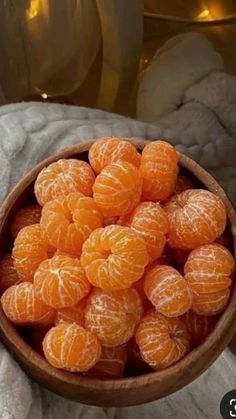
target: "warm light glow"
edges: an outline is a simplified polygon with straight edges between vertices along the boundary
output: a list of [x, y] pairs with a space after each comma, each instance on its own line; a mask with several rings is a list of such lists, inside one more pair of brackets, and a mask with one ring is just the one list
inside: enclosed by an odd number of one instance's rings
[[43, 93], [42, 92], [41, 97], [46, 100], [48, 97], [49, 96], [45, 93]]
[[35, 17], [39, 12], [41, 1], [42, 0], [31, 0], [30, 3], [30, 5], [26, 12], [27, 19], [31, 19]]
[[146, 65], [148, 63], [148, 59], [145, 59], [144, 62]]
[[199, 20], [209, 18], [210, 16], [210, 11], [208, 9], [204, 9], [197, 17]]

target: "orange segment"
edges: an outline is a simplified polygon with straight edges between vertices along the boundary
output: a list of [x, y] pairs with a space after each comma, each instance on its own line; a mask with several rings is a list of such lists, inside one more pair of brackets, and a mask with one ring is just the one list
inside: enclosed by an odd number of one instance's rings
[[184, 314], [182, 318], [186, 325], [188, 331], [190, 335], [191, 345], [193, 347], [195, 347], [199, 345], [203, 342], [213, 329], [216, 323], [216, 317], [210, 316], [199, 315], [190, 310], [186, 313]]
[[167, 199], [174, 191], [177, 182], [178, 166], [178, 155], [174, 148], [171, 145], [164, 141], [157, 141], [147, 144], [143, 150], [141, 158], [140, 173], [143, 179], [143, 195], [147, 200], [156, 201]]
[[36, 297], [34, 289], [33, 284], [29, 282], [24, 282], [17, 285], [13, 285], [5, 291], [1, 298], [1, 302], [3, 310], [10, 321], [18, 325], [29, 325], [34, 324], [45, 325], [49, 325], [53, 324], [55, 317], [55, 312], [52, 308], [45, 305], [41, 300]]
[[213, 244], [201, 246], [190, 253], [184, 268], [185, 278], [193, 291], [199, 294], [203, 294], [214, 293], [225, 289], [229, 287], [231, 283], [230, 276], [234, 270], [235, 266], [234, 258], [228, 250], [219, 244], [213, 243]]
[[131, 163], [138, 167], [140, 164], [140, 156], [135, 147], [130, 143], [121, 138], [117, 137], [105, 137], [94, 142], [89, 151], [89, 161], [92, 167], [96, 173], [100, 173], [106, 166], [117, 161], [126, 161]]
[[21, 282], [21, 281], [17, 273], [13, 261], [14, 263], [13, 258], [11, 254], [8, 254], [4, 256], [0, 262], [0, 295], [8, 288], [13, 285], [15, 285]]
[[34, 286], [36, 295], [46, 304], [57, 309], [61, 308], [74, 306], [76, 304], [90, 292], [91, 286], [86, 277], [84, 269], [82, 268], [79, 260], [75, 258], [71, 258], [67, 256], [54, 256], [53, 258], [43, 261], [35, 272], [34, 279]]
[[87, 300], [88, 299], [84, 298], [78, 302], [75, 306], [71, 307], [67, 307], [57, 310], [56, 321], [55, 319], [55, 324], [66, 323], [75, 323], [79, 325], [80, 326], [84, 327], [85, 319], [84, 317], [85, 313], [85, 309]]
[[45, 240], [44, 234], [39, 224], [35, 224], [33, 225], [27, 226], [20, 230], [15, 240], [13, 250], [14, 265], [16, 269], [17, 273], [19, 277], [22, 281], [33, 281], [33, 277], [36, 270], [41, 262], [47, 259], [51, 256], [51, 246], [49, 246]]
[[62, 159], [51, 164], [40, 172], [35, 183], [35, 193], [38, 203], [42, 206], [61, 195], [65, 196], [73, 192], [80, 192], [87, 196], [92, 196], [92, 187], [95, 180], [95, 176], [89, 164], [83, 161], [74, 159]]
[[155, 307], [157, 311], [168, 317], [176, 317], [182, 315], [191, 308], [192, 302], [192, 294], [187, 282], [177, 270], [170, 266], [158, 266], [147, 272], [145, 276], [144, 286], [144, 290], [148, 298]]
[[101, 355], [99, 360], [91, 370], [89, 370], [88, 375], [91, 377], [101, 379], [110, 379], [119, 378], [123, 377], [127, 358], [126, 350], [124, 346], [114, 347], [110, 348], [106, 347], [102, 347]]
[[86, 241], [83, 246], [81, 258], [81, 263], [85, 270], [88, 278], [92, 285], [96, 286], [108, 291], [124, 289], [129, 287], [143, 275], [144, 269], [148, 262], [148, 256], [144, 240], [136, 233], [127, 227], [112, 225], [104, 228], [95, 230]]
[[190, 338], [186, 327], [183, 321], [178, 318], [167, 318], [153, 310], [152, 310], [143, 317], [137, 329], [135, 337], [143, 358], [153, 369], [160, 370], [166, 368], [180, 360], [188, 352], [190, 344]]
[[43, 341], [43, 351], [48, 362], [54, 367], [67, 370], [73, 372], [83, 372], [87, 371], [96, 364], [100, 357], [101, 353], [101, 346], [98, 340], [94, 335], [77, 324], [73, 323], [74, 324], [60, 324], [50, 329]]
[[169, 241], [171, 246], [174, 247], [184, 249], [192, 249], [202, 245], [210, 243], [216, 240], [224, 231], [226, 224], [226, 210], [223, 201], [217, 196], [206, 190], [197, 189], [199, 190], [188, 190], [180, 194], [175, 196], [166, 204], [165, 208], [169, 221]]
[[193, 299], [192, 310], [196, 313], [200, 315], [204, 315], [209, 316], [217, 314], [222, 312], [225, 308], [229, 300], [230, 296], [230, 292], [229, 288], [222, 290], [214, 293], [202, 294], [193, 293]]
[[70, 254], [79, 256], [84, 242], [89, 236], [92, 231], [102, 226], [103, 222], [102, 216], [96, 204], [92, 198], [83, 196], [80, 192], [76, 192], [68, 195], [59, 197], [54, 200], [49, 202], [43, 207], [41, 221], [41, 226], [46, 235], [49, 242], [60, 251]]
[[85, 313], [85, 327], [97, 336], [103, 346], [112, 347], [121, 345], [127, 342], [134, 334], [135, 330], [143, 312], [142, 303], [137, 291], [133, 288], [131, 288], [114, 292], [106, 292], [97, 288], [95, 288], [89, 296]]
[[93, 187], [93, 197], [105, 217], [125, 215], [131, 212], [136, 206], [140, 200], [142, 188], [142, 180], [138, 170], [133, 164], [122, 161], [118, 161], [105, 167], [97, 177]]
[[158, 258], [162, 255], [166, 242], [166, 235], [168, 232], [169, 225], [167, 216], [165, 212], [160, 205], [161, 204], [150, 202], [141, 202], [136, 208], [132, 214], [130, 218], [130, 227], [142, 237], [146, 243], [150, 261], [152, 261]]
[[11, 225], [11, 232], [13, 237], [15, 238], [21, 229], [27, 226], [34, 224], [39, 224], [41, 216], [41, 212], [42, 208], [38, 205], [30, 205], [28, 206], [23, 208], [17, 212], [15, 216]]

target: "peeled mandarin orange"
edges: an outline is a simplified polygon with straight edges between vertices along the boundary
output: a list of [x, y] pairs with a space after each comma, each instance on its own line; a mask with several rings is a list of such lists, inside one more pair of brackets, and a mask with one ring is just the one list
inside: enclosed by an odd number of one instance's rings
[[142, 180], [138, 170], [134, 165], [128, 162], [118, 161], [105, 167], [97, 177], [93, 186], [93, 196], [95, 201], [103, 213], [104, 217], [117, 216], [128, 214], [136, 207], [140, 200], [142, 188]]
[[99, 360], [92, 369], [87, 372], [90, 377], [101, 379], [108, 379], [119, 378], [123, 377], [124, 372], [127, 359], [127, 355], [126, 350], [124, 346], [117, 347], [102, 347], [101, 355]]
[[206, 190], [197, 189], [199, 190], [188, 190], [180, 194], [173, 197], [165, 206], [166, 213], [169, 219], [169, 241], [171, 246], [174, 247], [184, 249], [192, 249], [202, 245], [214, 242], [224, 231], [226, 224], [226, 210], [223, 201], [217, 196]]
[[216, 323], [216, 317], [210, 316], [198, 315], [191, 310], [184, 314], [182, 318], [186, 325], [188, 331], [190, 335], [191, 347], [195, 347], [199, 345], [203, 342], [213, 329]]
[[129, 226], [143, 238], [147, 245], [147, 249], [149, 256], [150, 262], [158, 258], [162, 255], [166, 242], [166, 234], [168, 233], [168, 229], [169, 225], [167, 216], [165, 212], [160, 205], [161, 204], [150, 202], [143, 202], [138, 205], [134, 211], [131, 216]]
[[92, 169], [89, 164], [83, 161], [74, 159], [62, 159], [51, 164], [40, 172], [35, 183], [35, 193], [38, 203], [42, 206], [61, 195], [65, 196], [73, 192], [80, 192], [87, 196], [92, 196], [92, 187], [95, 180], [95, 176]]
[[14, 238], [15, 238], [21, 229], [27, 226], [34, 224], [39, 224], [41, 216], [41, 212], [42, 208], [38, 205], [30, 205], [28, 206], [23, 208], [17, 212], [15, 216], [11, 225], [11, 232]]
[[176, 188], [175, 186], [174, 194], [179, 194], [189, 189], [194, 189], [194, 185], [192, 181], [186, 176], [182, 175], [179, 175], [177, 179]]
[[74, 306], [76, 304], [90, 292], [91, 286], [86, 277], [84, 269], [81, 266], [79, 259], [73, 258], [66, 256], [54, 256], [53, 258], [43, 261], [39, 266], [34, 275], [34, 286], [36, 295], [46, 304], [57, 309]]
[[177, 182], [178, 166], [178, 155], [174, 148], [171, 145], [164, 141], [155, 141], [147, 144], [143, 150], [141, 158], [140, 173], [143, 179], [143, 188], [142, 192], [144, 197], [148, 200], [155, 201], [161, 201], [167, 199], [174, 191]]
[[177, 270], [170, 266], [157, 266], [146, 273], [144, 283], [144, 291], [148, 298], [155, 307], [157, 311], [168, 317], [177, 317], [189, 310], [192, 304], [192, 292], [187, 282]]
[[180, 360], [188, 352], [190, 344], [190, 337], [184, 322], [178, 318], [167, 318], [154, 310], [152, 310], [144, 316], [141, 321], [136, 332], [135, 338], [140, 350], [143, 359], [154, 369], [159, 370], [166, 368]]
[[148, 262], [148, 256], [145, 242], [139, 235], [127, 227], [112, 225], [104, 228], [95, 230], [86, 241], [83, 246], [81, 258], [81, 263], [85, 270], [88, 278], [92, 285], [96, 286], [108, 291], [113, 291], [128, 288], [143, 275], [145, 267]]
[[57, 324], [62, 323], [75, 323], [83, 327], [84, 327], [84, 321], [85, 323], [84, 315], [86, 304], [86, 298], [84, 298], [78, 302], [75, 306], [62, 308], [58, 310], [57, 311], [55, 323]]
[[63, 252], [74, 255], [80, 255], [83, 243], [89, 236], [91, 232], [97, 228], [102, 226], [103, 220], [102, 216], [96, 204], [92, 198], [86, 197], [79, 192], [75, 192], [68, 195], [59, 197], [54, 200], [49, 202], [43, 207], [41, 221], [41, 226], [52, 246]]
[[230, 296], [230, 292], [229, 288], [227, 288], [220, 291], [214, 293], [202, 294], [193, 293], [193, 299], [192, 310], [196, 313], [200, 315], [204, 315], [209, 316], [217, 314], [222, 312], [225, 308], [229, 300]]
[[93, 289], [88, 299], [88, 300], [85, 312], [85, 327], [97, 336], [103, 346], [110, 347], [119, 346], [127, 342], [133, 335], [143, 312], [141, 300], [137, 291], [132, 287], [127, 289], [114, 292], [106, 292], [97, 288]]
[[7, 254], [1, 259], [0, 264], [0, 295], [8, 288], [13, 285], [15, 285], [21, 282], [15, 268], [13, 258], [11, 254]]
[[50, 329], [43, 341], [43, 351], [48, 362], [54, 367], [73, 372], [85, 372], [94, 366], [99, 359], [101, 354], [101, 346], [97, 338], [93, 334], [77, 324], [73, 323], [74, 324], [60, 324]]
[[199, 247], [191, 252], [184, 267], [185, 278], [192, 290], [197, 293], [202, 294], [214, 293], [225, 289], [229, 287], [231, 283], [230, 276], [234, 270], [235, 266], [234, 258], [228, 250], [219, 244], [213, 243], [214, 244], [204, 245]]
[[131, 163], [138, 167], [140, 164], [140, 156], [135, 147], [130, 143], [121, 138], [115, 137], [105, 137], [94, 142], [89, 151], [89, 161], [92, 167], [96, 173], [100, 173], [106, 166], [114, 162], [119, 161], [126, 161]]
[[53, 324], [55, 317], [55, 312], [52, 308], [45, 305], [41, 300], [36, 297], [34, 289], [33, 284], [29, 282], [24, 282], [17, 285], [13, 285], [4, 292], [1, 298], [1, 302], [3, 310], [10, 321], [15, 324], [22, 325], [32, 325], [30, 324], [48, 325]]
[[44, 234], [39, 224], [35, 224], [33, 225], [27, 226], [20, 230], [15, 240], [12, 254], [13, 254], [15, 268], [19, 277], [23, 281], [33, 281], [33, 277], [36, 270], [41, 262], [47, 259], [51, 256], [51, 246], [47, 242]]

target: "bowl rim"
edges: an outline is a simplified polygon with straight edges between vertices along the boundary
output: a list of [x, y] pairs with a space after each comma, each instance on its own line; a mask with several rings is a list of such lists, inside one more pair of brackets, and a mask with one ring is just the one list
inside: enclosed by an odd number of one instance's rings
[[[0, 304], [0, 331], [3, 341], [20, 363], [24, 365], [26, 361], [29, 366], [27, 371], [30, 376], [30, 367], [36, 368], [42, 373], [44, 378], [39, 382], [46, 386], [45, 380], [50, 376], [62, 383], [83, 387], [89, 390], [100, 388], [104, 391], [114, 391], [123, 388], [129, 388], [136, 389], [142, 387], [147, 384], [160, 382], [173, 376], [173, 377], [181, 370], [189, 374], [190, 379], [186, 378], [184, 385], [175, 383], [175, 392], [195, 379], [205, 371], [218, 357], [227, 346], [232, 338], [236, 330], [236, 286], [234, 285], [229, 304], [220, 317], [214, 329], [202, 344], [193, 350], [177, 363], [164, 370], [158, 372], [154, 371], [147, 374], [118, 379], [99, 380], [95, 378], [91, 378], [57, 369], [52, 366], [30, 346], [24, 340], [6, 317]], [[87, 140], [73, 146], [65, 148], [43, 160], [24, 176], [15, 186], [4, 201], [0, 209], [0, 235], [13, 204], [27, 187], [34, 182], [35, 178], [42, 168], [61, 158], [72, 158], [84, 152], [88, 152], [88, 149], [96, 139]], [[226, 206], [233, 241], [234, 259], [236, 254], [236, 214], [232, 204], [221, 187], [213, 177], [204, 169], [193, 160], [179, 152], [179, 165], [186, 169], [205, 185], [207, 189], [221, 197]], [[128, 138], [124, 138], [134, 144], [138, 149], [142, 149], [146, 144], [153, 140], [146, 140], [132, 137]], [[204, 357], [204, 365], [196, 366], [197, 361]], [[169, 394], [172, 392], [170, 388]], [[34, 379], [37, 381], [34, 374]]]

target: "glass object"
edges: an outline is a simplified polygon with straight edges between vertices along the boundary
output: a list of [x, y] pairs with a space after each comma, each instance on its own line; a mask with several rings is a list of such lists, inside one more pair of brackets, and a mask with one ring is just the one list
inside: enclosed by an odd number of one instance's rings
[[[183, 0], [144, 0], [146, 18], [145, 21], [145, 43], [143, 53], [144, 58], [150, 60], [157, 48], [159, 48], [170, 38], [181, 33], [196, 31], [206, 35], [222, 56], [225, 64], [226, 71], [232, 74], [236, 75], [236, 56], [233, 54], [235, 41], [236, 23], [236, 4], [235, 0], [193, 0], [190, 2]], [[157, 14], [161, 18], [153, 19], [147, 17], [148, 13]]]
[[[44, 100], [58, 100], [63, 102], [94, 106], [109, 110], [118, 109], [123, 100], [123, 95], [128, 96], [136, 79], [143, 33], [143, 0], [75, 0], [6, 0], [0, 3], [0, 88], [7, 102], [16, 101], [28, 97], [34, 99], [40, 97]], [[91, 91], [96, 90], [95, 96]]]

